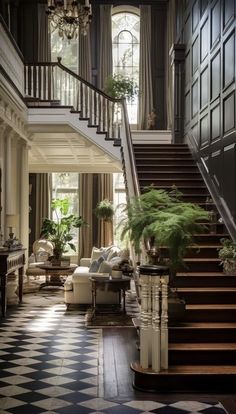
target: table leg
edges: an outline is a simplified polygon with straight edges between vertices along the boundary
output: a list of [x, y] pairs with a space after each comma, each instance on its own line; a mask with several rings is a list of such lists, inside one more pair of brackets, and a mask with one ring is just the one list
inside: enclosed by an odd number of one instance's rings
[[6, 283], [7, 285], [7, 275], [1, 275], [1, 307], [2, 317], [5, 317], [6, 314], [7, 298]]
[[125, 315], [126, 311], [126, 302], [125, 304], [126, 293], [125, 289], [122, 289], [123, 293], [123, 312]]
[[18, 269], [18, 286], [19, 284], [18, 288], [19, 302], [20, 303], [22, 303], [23, 291], [23, 267], [22, 267]]

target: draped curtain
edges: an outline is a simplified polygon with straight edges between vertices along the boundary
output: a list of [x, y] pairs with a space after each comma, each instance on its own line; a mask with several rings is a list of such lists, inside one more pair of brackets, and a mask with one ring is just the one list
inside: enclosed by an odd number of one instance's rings
[[99, 59], [98, 82], [98, 87], [102, 90], [104, 87], [105, 81], [108, 76], [113, 74], [112, 73], [112, 26], [111, 15], [112, 5], [100, 5], [100, 36]]
[[139, 129], [147, 129], [147, 118], [149, 113], [151, 113], [153, 106], [152, 76], [151, 65], [151, 6], [145, 5], [140, 5], [140, 58], [139, 77], [139, 81], [140, 95], [139, 100], [138, 123]]
[[80, 182], [79, 186], [80, 198], [79, 196], [80, 204], [80, 214], [88, 225], [80, 227], [79, 250], [79, 257], [91, 257], [91, 252], [93, 245], [93, 229], [94, 225], [93, 212], [93, 203], [94, 205], [93, 198], [93, 174], [84, 173], [79, 175]]
[[39, 239], [42, 225], [42, 222], [44, 218], [48, 218], [50, 213], [50, 206], [49, 183], [49, 175], [46, 173], [37, 173], [36, 176], [36, 201], [35, 224], [35, 240]]
[[[99, 197], [98, 201], [100, 201], [104, 199], [108, 199], [111, 202], [113, 202], [113, 175], [111, 174], [99, 174], [98, 187], [98, 197]], [[108, 246], [112, 244], [113, 242], [113, 225], [112, 221], [109, 221], [99, 220], [98, 223], [99, 224], [98, 229], [98, 242], [100, 246]]]
[[167, 15], [167, 36], [166, 69], [167, 67], [166, 74], [166, 85], [167, 107], [167, 129], [172, 129], [172, 119], [173, 115], [172, 102], [172, 91], [173, 87], [172, 82], [172, 73], [171, 60], [169, 54], [170, 49], [174, 42], [175, 38], [175, 17], [176, 19], [175, 10], [175, 0], [169, 0], [168, 4]]
[[86, 35], [83, 35], [80, 30], [79, 35], [79, 41], [78, 48], [79, 46], [78, 61], [78, 65], [79, 75], [84, 79], [91, 83], [92, 79], [92, 74], [91, 53], [90, 32], [90, 28], [88, 28], [87, 33]]
[[38, 4], [38, 57], [38, 61], [41, 62], [50, 62], [51, 60], [51, 48], [50, 35], [49, 30], [48, 17], [46, 13], [47, 5], [45, 4]]

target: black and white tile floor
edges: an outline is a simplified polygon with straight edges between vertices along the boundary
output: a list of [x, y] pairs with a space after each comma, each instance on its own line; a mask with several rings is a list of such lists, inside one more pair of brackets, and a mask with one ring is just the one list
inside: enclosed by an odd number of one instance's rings
[[24, 302], [20, 307], [8, 308], [7, 317], [0, 319], [0, 414], [36, 414], [40, 413], [49, 414], [91, 414], [136, 414], [140, 413], [177, 414], [191, 413], [218, 414], [226, 413], [220, 403], [204, 403], [196, 401], [180, 401], [173, 403], [163, 403], [151, 401], [127, 401], [122, 404], [103, 399], [102, 374], [102, 329], [86, 329], [84, 325], [84, 314], [75, 309], [67, 311], [63, 302], [63, 292], [59, 290], [50, 290], [30, 295], [24, 295]]

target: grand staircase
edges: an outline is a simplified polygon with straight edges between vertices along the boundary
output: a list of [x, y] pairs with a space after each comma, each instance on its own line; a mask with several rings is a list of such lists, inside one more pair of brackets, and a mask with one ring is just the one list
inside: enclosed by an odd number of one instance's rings
[[211, 211], [216, 211], [212, 215], [212, 220], [208, 224], [209, 232], [197, 235], [194, 239], [198, 245], [189, 250], [185, 258], [186, 267], [179, 272], [174, 280], [174, 284], [179, 296], [186, 300], [186, 311], [182, 321], [169, 326], [169, 370], [156, 375], [149, 372], [144, 373], [139, 367], [134, 365], [135, 375], [134, 383], [136, 387], [145, 390], [153, 390], [158, 392], [175, 391], [235, 392], [236, 368], [236, 276], [223, 274], [217, 250], [220, 245], [220, 238], [228, 236], [223, 224], [218, 221], [219, 216], [202, 177], [187, 145], [183, 144], [173, 145], [134, 145], [135, 159], [141, 194], [146, 186], [153, 185], [159, 189], [170, 190], [174, 184], [183, 194], [183, 200], [193, 202]]

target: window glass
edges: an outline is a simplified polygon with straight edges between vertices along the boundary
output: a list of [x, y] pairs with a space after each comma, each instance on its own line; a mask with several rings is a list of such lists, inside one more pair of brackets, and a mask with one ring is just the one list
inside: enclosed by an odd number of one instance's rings
[[[139, 85], [139, 55], [140, 33], [140, 20], [139, 15], [132, 12], [115, 12], [112, 16], [112, 33], [113, 55], [113, 74], [120, 74], [128, 77], [134, 80], [137, 85]], [[138, 96], [135, 96], [132, 102], [127, 103], [127, 107], [129, 116], [129, 120], [131, 124], [137, 124]]]
[[[68, 198], [70, 206], [69, 214], [79, 215], [79, 173], [52, 173], [52, 199], [56, 198], [61, 199]], [[71, 233], [73, 237], [72, 243], [74, 243], [78, 252], [78, 229], [73, 228]], [[76, 253], [72, 250], [69, 250], [66, 254], [70, 255], [74, 255]], [[55, 213], [53, 213], [53, 219], [56, 219]]]
[[114, 174], [113, 175], [113, 186], [114, 190], [113, 201], [115, 212], [113, 219], [114, 233], [114, 244], [124, 248], [126, 247], [126, 240], [121, 241], [121, 234], [123, 227], [121, 223], [125, 220], [127, 216], [125, 212], [123, 211], [126, 205], [126, 196], [125, 185], [123, 175], [122, 173], [116, 173]]
[[61, 57], [62, 59], [62, 64], [64, 65], [76, 73], [78, 73], [78, 39], [72, 38], [70, 42], [66, 39], [68, 38], [63, 38], [59, 36], [58, 29], [53, 29], [52, 24], [50, 24], [51, 40], [51, 59], [53, 62], [57, 61], [57, 57]]

